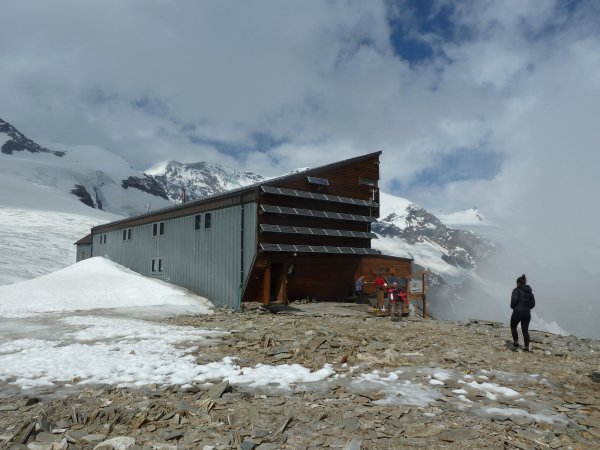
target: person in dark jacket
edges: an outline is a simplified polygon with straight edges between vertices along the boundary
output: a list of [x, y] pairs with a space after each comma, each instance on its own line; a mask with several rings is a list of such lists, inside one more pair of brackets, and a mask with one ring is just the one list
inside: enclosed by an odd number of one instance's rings
[[528, 330], [531, 318], [531, 311], [535, 306], [535, 299], [531, 287], [527, 284], [526, 275], [524, 274], [516, 279], [517, 287], [512, 291], [511, 300], [511, 309], [513, 310], [510, 322], [512, 336], [515, 349], [519, 347], [517, 326], [520, 322], [524, 340], [524, 351], [530, 351], [529, 347], [530, 339]]

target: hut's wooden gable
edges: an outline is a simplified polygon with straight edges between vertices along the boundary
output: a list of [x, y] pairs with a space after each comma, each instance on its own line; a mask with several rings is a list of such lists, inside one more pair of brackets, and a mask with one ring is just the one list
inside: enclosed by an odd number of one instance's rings
[[376, 236], [371, 232], [371, 224], [379, 215], [379, 152], [366, 157], [339, 163], [309, 173], [283, 179], [270, 185], [276, 189], [262, 189], [259, 195], [258, 239], [257, 260], [245, 292], [244, 299], [267, 302], [301, 298], [340, 299], [351, 295], [354, 275], [357, 269], [361, 256], [378, 254], [371, 247], [371, 239]]

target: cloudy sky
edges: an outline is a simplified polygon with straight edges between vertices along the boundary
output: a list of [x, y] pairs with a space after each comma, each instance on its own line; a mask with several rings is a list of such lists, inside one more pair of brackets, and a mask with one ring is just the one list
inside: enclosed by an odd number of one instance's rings
[[43, 143], [99, 145], [126, 157], [140, 171], [168, 158], [185, 162], [210, 161], [271, 176], [299, 167], [314, 166], [382, 149], [382, 188], [436, 211], [450, 212], [475, 205], [541, 259], [560, 257], [584, 262], [586, 270], [599, 273], [600, 233], [597, 228], [600, 160], [600, 4], [595, 1], [510, 0], [438, 1], [229, 1], [103, 0], [18, 1], [0, 3], [0, 116], [32, 138]]

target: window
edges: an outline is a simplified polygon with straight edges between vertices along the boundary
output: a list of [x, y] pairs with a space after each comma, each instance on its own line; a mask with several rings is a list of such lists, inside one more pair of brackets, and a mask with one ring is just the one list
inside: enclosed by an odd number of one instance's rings
[[201, 217], [203, 217], [199, 214], [194, 216], [196, 217], [194, 218], [195, 222], [194, 226], [195, 230], [197, 230], [201, 229]]
[[102, 244], [106, 244], [107, 240], [107, 235], [105, 234], [101, 235], [100, 236], [100, 242], [98, 243]]
[[152, 271], [153, 273], [162, 272], [163, 270], [163, 260], [160, 258], [156, 258], [152, 259]]
[[163, 236], [165, 233], [165, 223], [163, 222], [158, 222], [160, 223], [155, 223], [153, 224], [152, 235], [155, 236]]
[[130, 228], [123, 230], [123, 241], [127, 241], [131, 240], [132, 236], [132, 229]]
[[210, 228], [211, 226], [211, 213], [206, 213], [205, 216], [205, 228]]
[[371, 179], [369, 178], [359, 177], [359, 184], [362, 185], [374, 187], [377, 187], [378, 182], [376, 181], [378, 180]]
[[308, 175], [307, 180], [310, 184], [314, 184], [323, 186], [327, 186], [329, 185], [329, 181], [327, 179], [323, 178], [313, 177], [309, 176]]

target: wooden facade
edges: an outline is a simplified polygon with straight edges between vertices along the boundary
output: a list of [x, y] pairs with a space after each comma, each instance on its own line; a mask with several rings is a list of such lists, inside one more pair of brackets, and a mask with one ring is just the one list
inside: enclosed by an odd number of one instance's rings
[[[278, 302], [306, 298], [322, 300], [341, 300], [351, 295], [356, 274], [364, 265], [380, 258], [379, 252], [371, 248], [371, 239], [376, 237], [371, 231], [371, 224], [379, 217], [379, 159], [380, 151], [267, 181], [197, 201], [92, 228], [91, 256], [105, 256], [142, 274], [164, 279], [183, 286], [208, 297], [217, 305], [239, 307], [242, 301]], [[154, 224], [164, 222], [165, 235], [158, 238], [150, 233]], [[194, 230], [194, 218], [203, 221], [212, 220], [211, 229]], [[393, 266], [409, 271], [411, 260], [396, 258]], [[161, 261], [165, 269], [158, 274], [150, 270], [150, 261]], [[120, 242], [121, 233], [129, 239]]]
[[412, 272], [412, 259], [382, 255], [373, 257], [365, 257], [361, 258], [355, 277], [364, 276], [364, 293], [368, 295], [375, 294], [374, 282], [377, 275], [381, 275], [385, 278], [387, 276], [401, 277], [410, 279]]

